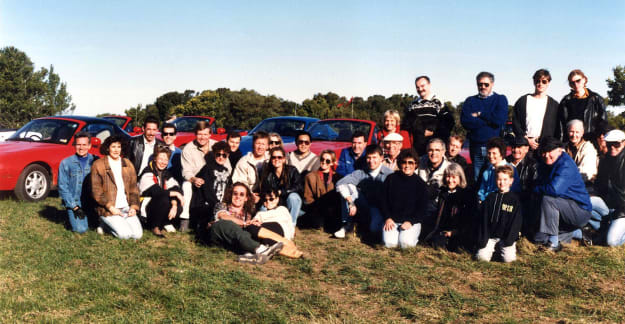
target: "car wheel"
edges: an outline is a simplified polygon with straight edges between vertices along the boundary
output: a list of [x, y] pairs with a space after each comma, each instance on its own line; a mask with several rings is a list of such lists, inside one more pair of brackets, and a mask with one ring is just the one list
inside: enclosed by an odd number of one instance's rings
[[14, 192], [18, 199], [26, 201], [39, 201], [44, 199], [48, 196], [50, 189], [51, 181], [49, 173], [42, 165], [33, 164], [26, 167], [19, 176]]

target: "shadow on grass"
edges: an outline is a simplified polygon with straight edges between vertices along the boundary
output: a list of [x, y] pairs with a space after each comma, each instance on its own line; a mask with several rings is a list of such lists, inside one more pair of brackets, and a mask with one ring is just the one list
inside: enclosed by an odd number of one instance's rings
[[69, 224], [67, 224], [67, 214], [63, 211], [58, 209], [58, 208], [51, 206], [44, 206], [42, 210], [39, 211], [39, 215], [43, 218], [47, 219], [47, 220], [55, 223], [64, 225], [65, 228], [69, 228]]

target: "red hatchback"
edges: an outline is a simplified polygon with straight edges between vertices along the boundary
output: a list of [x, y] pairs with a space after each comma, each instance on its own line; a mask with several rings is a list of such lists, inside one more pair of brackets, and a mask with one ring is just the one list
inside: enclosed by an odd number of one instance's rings
[[[376, 143], [376, 136], [378, 129], [375, 122], [369, 120], [349, 119], [325, 119], [312, 124], [308, 130], [312, 138], [311, 151], [319, 156], [321, 151], [328, 149], [335, 151], [338, 158], [342, 149], [351, 146], [351, 137], [353, 133], [359, 131], [367, 135], [366, 140], [368, 144]], [[284, 147], [287, 152], [294, 151], [296, 147], [295, 143], [284, 144]]]
[[[215, 118], [206, 116], [183, 116], [175, 119], [172, 123], [176, 126], [177, 134], [176, 141], [175, 139], [174, 143], [177, 147], [181, 147], [191, 141], [195, 139], [194, 128], [198, 121], [204, 121], [208, 122], [211, 127], [211, 139], [219, 141], [224, 140], [227, 136], [226, 132], [224, 128], [216, 128], [215, 122]], [[160, 133], [156, 137], [162, 140]]]
[[38, 201], [46, 198], [49, 192], [57, 183], [59, 165], [63, 159], [75, 153], [73, 146], [73, 135], [79, 131], [86, 131], [92, 135], [92, 146], [90, 153], [99, 156], [99, 149], [102, 141], [113, 134], [119, 134], [127, 138], [130, 136], [112, 122], [99, 118], [75, 116], [60, 116], [35, 119], [23, 126], [4, 142], [0, 142], [0, 191], [13, 190], [18, 199], [29, 201]]

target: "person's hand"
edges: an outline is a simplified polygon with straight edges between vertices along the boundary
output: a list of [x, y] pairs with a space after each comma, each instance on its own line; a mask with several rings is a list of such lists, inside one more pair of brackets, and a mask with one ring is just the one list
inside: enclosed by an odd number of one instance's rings
[[475, 112], [471, 114], [473, 117], [479, 117], [481, 113], [482, 112]]
[[394, 229], [396, 225], [394, 221], [390, 218], [388, 218], [385, 222], [383, 229], [385, 231], [390, 231]]
[[536, 140], [536, 138], [529, 138], [526, 136], [527, 139], [530, 147], [532, 150], [536, 150], [537, 149], [539, 145]]
[[253, 193], [254, 201], [256, 203], [258, 203], [260, 201], [260, 197], [258, 193]]
[[134, 208], [130, 208], [128, 212], [128, 217], [131, 217], [136, 216], [137, 212]]
[[262, 222], [258, 219], [253, 219], [247, 224], [250, 225], [261, 226], [262, 224]]
[[177, 198], [179, 201], [181, 206], [183, 206], [184, 202], [184, 198], [183, 195], [178, 192], [174, 191], [170, 191], [170, 197]]
[[426, 130], [428, 129], [424, 130], [424, 136], [426, 137], [433, 136], [434, 134], [434, 132], [430, 130]]
[[121, 211], [117, 208], [113, 206], [109, 208], [109, 212], [113, 215], [121, 215]]
[[354, 216], [356, 215], [357, 211], [357, 207], [355, 205], [351, 205], [349, 208], [349, 216], [353, 217]]
[[452, 231], [442, 231], [441, 234], [443, 234], [444, 237], [451, 237], [452, 235]]
[[191, 181], [195, 186], [199, 188], [200, 187], [204, 184], [204, 180], [200, 178], [194, 177], [191, 180]]
[[171, 220], [174, 218], [175, 218], [177, 211], [177, 206], [172, 206], [172, 207], [169, 212], [168, 215], [168, 219]]
[[402, 230], [407, 230], [411, 228], [412, 226], [412, 224], [408, 221], [405, 221], [405, 223], [404, 221], [400, 227]]

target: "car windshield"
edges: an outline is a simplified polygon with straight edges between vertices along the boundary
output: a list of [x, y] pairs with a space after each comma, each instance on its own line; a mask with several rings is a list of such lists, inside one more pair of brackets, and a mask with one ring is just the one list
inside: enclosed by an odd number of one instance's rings
[[331, 120], [327, 121], [321, 121], [312, 125], [308, 132], [311, 134], [313, 140], [330, 141], [350, 142], [352, 134], [358, 131], [362, 132], [368, 136], [371, 129], [371, 124], [365, 122], [342, 120]]
[[56, 119], [38, 119], [30, 122], [21, 128], [8, 139], [12, 141], [25, 141], [42, 142], [62, 144], [67, 144], [74, 134], [79, 125], [78, 123], [66, 120]]
[[103, 117], [103, 119], [105, 119], [114, 123], [119, 127], [122, 128], [126, 120], [125, 118], [117, 117]]
[[173, 123], [176, 127], [177, 132], [194, 132], [194, 130], [195, 126], [198, 121], [205, 121], [209, 123], [210, 125], [211, 121], [211, 120], [206, 118], [190, 117], [180, 117], [176, 119], [175, 119]]
[[252, 130], [249, 134], [252, 134], [261, 131], [268, 132], [266, 133], [274, 132], [278, 133], [282, 137], [287, 136], [294, 137], [298, 131], [304, 130], [306, 125], [305, 121], [301, 120], [293, 119], [285, 119], [281, 118], [277, 119], [264, 120]]

